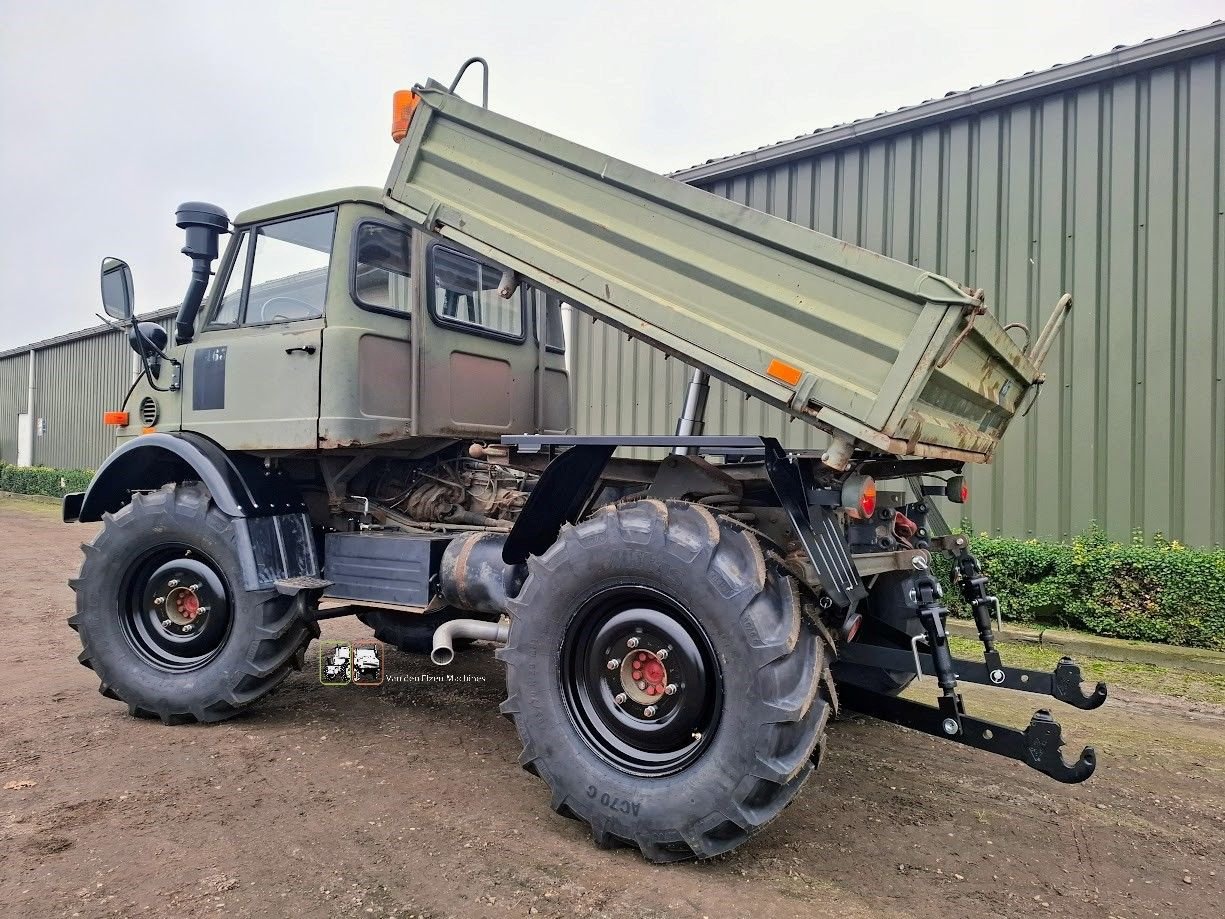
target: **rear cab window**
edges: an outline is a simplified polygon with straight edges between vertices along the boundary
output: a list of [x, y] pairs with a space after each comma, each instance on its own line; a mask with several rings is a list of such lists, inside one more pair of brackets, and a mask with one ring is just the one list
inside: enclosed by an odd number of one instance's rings
[[411, 235], [408, 229], [373, 221], [364, 221], [358, 225], [354, 239], [353, 273], [350, 280], [352, 297], [361, 308], [403, 316], [409, 316], [412, 308]]

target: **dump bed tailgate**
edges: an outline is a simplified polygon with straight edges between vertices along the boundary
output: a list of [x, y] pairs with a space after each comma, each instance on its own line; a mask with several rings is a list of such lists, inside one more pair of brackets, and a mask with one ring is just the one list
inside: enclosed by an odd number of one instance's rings
[[987, 461], [1039, 372], [970, 291], [949, 280], [600, 154], [474, 105], [432, 83], [416, 89], [421, 99], [388, 179], [385, 206], [552, 289], [578, 307], [811, 423], [890, 452]]

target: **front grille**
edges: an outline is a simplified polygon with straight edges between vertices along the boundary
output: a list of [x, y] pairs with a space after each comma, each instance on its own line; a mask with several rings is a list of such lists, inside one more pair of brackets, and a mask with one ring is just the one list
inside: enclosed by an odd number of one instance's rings
[[139, 407], [139, 412], [143, 427], [152, 427], [157, 423], [159, 416], [159, 410], [158, 403], [152, 397], [146, 396], [141, 401]]

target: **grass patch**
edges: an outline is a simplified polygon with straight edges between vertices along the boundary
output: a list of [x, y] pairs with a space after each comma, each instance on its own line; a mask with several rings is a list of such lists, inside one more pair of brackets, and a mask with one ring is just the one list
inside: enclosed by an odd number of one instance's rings
[[[1221, 705], [1225, 705], [1225, 675], [1190, 671], [1140, 663], [1114, 661], [1091, 657], [1075, 656], [1087, 681], [1104, 681], [1110, 687]], [[1051, 672], [1063, 654], [1059, 649], [1023, 642], [1003, 642], [997, 645], [1005, 665]], [[982, 646], [977, 640], [950, 636], [950, 647], [955, 656], [972, 660], [982, 660]]]
[[53, 498], [35, 497], [14, 497], [0, 494], [0, 514], [18, 513], [22, 512], [33, 515], [58, 519], [61, 517], [61, 502]]

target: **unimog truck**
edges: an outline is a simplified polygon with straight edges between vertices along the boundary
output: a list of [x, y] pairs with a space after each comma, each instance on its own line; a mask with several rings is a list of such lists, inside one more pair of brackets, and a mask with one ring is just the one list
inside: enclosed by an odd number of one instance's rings
[[[783, 812], [822, 757], [828, 719], [847, 708], [1021, 762], [1064, 783], [1086, 780], [1096, 767], [1092, 747], [1065, 762], [1059, 724], [1042, 708], [1023, 731], [968, 715], [958, 681], [1016, 689], [1089, 710], [1105, 701], [1105, 685], [1085, 691], [1070, 659], [1048, 674], [1003, 666], [992, 635], [997, 603], [965, 539], [947, 528], [937, 503], [966, 501], [965, 463], [989, 463], [1009, 422], [1029, 409], [1043, 381], [1042, 365], [1072, 303], [1064, 296], [1039, 334], [1000, 326], [979, 291], [586, 149], [489, 110], [455, 94], [462, 71], [448, 87], [433, 81], [394, 95], [395, 160], [384, 185], [316, 193], [239, 213], [196, 202], [177, 210], [192, 278], [171, 332], [133, 318], [131, 271], [113, 258], [102, 264], [103, 307], [127, 333], [143, 369], [121, 406], [107, 416], [119, 443], [84, 493], [65, 497], [64, 520], [104, 522], [85, 552], [71, 621], [103, 694], [164, 723], [221, 721], [245, 710], [298, 669], [323, 617], [356, 614], [382, 641], [445, 665], [464, 642], [492, 641], [506, 670], [505, 713], [524, 742], [520, 763], [550, 786], [554, 811], [587, 823], [598, 845], [634, 845], [652, 862], [712, 856], [735, 848]], [[574, 434], [562, 304], [680, 359], [694, 369], [674, 431]], [[793, 449], [771, 437], [703, 433], [709, 380], [714, 377], [828, 434], [823, 450]], [[982, 644], [981, 660], [953, 659], [932, 554], [951, 555], [955, 586], [971, 607]]]

